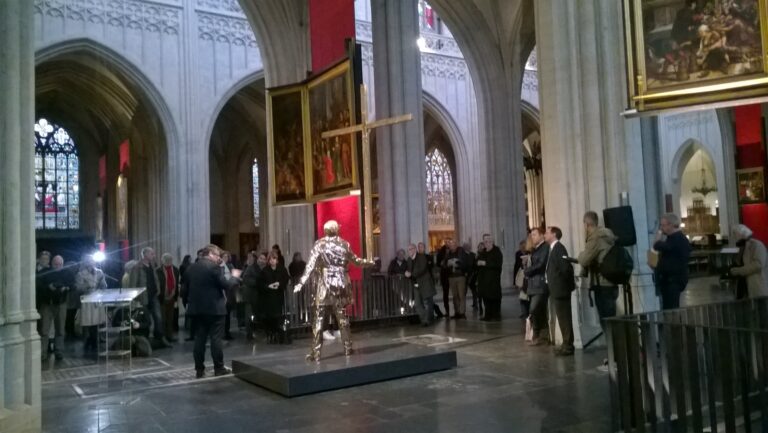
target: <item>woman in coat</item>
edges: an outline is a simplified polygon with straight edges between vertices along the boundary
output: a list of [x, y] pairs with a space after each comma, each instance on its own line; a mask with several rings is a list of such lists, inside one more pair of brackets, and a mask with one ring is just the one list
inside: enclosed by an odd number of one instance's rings
[[267, 335], [268, 342], [277, 342], [277, 338], [281, 320], [283, 315], [284, 299], [287, 286], [290, 279], [288, 272], [284, 266], [279, 265], [279, 256], [275, 251], [271, 251], [268, 257], [268, 264], [262, 271], [259, 279], [260, 287], [258, 297], [258, 306], [261, 310], [261, 315]]
[[731, 268], [731, 274], [737, 276], [745, 278], [749, 297], [752, 298], [763, 296], [768, 296], [768, 256], [765, 245], [760, 241], [752, 237], [752, 231], [745, 225], [740, 224], [733, 227], [733, 232], [734, 236], [737, 240], [736, 244], [743, 250], [741, 266]]

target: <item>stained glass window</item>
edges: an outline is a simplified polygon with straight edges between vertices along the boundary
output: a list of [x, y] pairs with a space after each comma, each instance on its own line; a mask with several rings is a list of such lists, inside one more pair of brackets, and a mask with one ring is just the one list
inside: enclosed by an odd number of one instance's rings
[[452, 174], [448, 161], [444, 154], [435, 148], [425, 157], [426, 167], [426, 183], [429, 225], [431, 229], [443, 228], [443, 229], [454, 226], [454, 207]]
[[424, 0], [419, 0], [418, 5], [419, 21], [421, 30], [436, 32], [438, 31], [436, 14], [430, 5]]
[[35, 228], [43, 230], [74, 230], [79, 229], [79, 161], [77, 147], [66, 130], [42, 118], [34, 125], [35, 139]]
[[253, 195], [253, 210], [254, 224], [257, 228], [260, 223], [260, 207], [259, 184], [259, 177], [258, 160], [255, 158], [252, 167], [252, 173]]

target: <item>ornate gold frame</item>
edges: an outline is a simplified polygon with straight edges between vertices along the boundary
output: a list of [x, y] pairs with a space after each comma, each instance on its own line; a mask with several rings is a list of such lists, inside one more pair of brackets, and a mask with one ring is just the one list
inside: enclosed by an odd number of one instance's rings
[[647, 0], [623, 0], [624, 10], [624, 20], [629, 108], [641, 112], [712, 103], [768, 95], [768, 0], [756, 0], [759, 8], [760, 28], [763, 57], [763, 70], [759, 73], [717, 79], [704, 83], [674, 84], [651, 90], [647, 89], [647, 82], [645, 57], [646, 49], [643, 27], [642, 3]]
[[320, 74], [316, 77], [310, 79], [307, 86], [307, 95], [305, 107], [305, 135], [308, 158], [307, 162], [310, 175], [309, 193], [313, 202], [334, 198], [348, 196], [351, 190], [359, 189], [358, 163], [358, 144], [357, 133], [350, 135], [351, 145], [352, 181], [350, 186], [332, 190], [318, 194], [314, 192], [315, 181], [312, 166], [312, 151], [311, 134], [312, 114], [309, 106], [313, 89], [343, 75], [347, 93], [349, 97], [347, 103], [350, 113], [350, 127], [358, 123], [356, 108], [356, 97], [353, 73], [351, 66], [351, 61], [347, 59]]
[[[307, 204], [311, 196], [311, 180], [308, 174], [307, 154], [308, 150], [307, 141], [307, 133], [305, 113], [307, 102], [307, 91], [306, 86], [302, 84], [272, 88], [267, 90], [267, 121], [269, 126], [268, 141], [268, 174], [271, 188], [270, 199], [273, 206], [296, 205]], [[285, 95], [299, 93], [301, 100], [301, 120], [303, 144], [304, 166], [304, 197], [292, 200], [285, 200], [278, 202], [277, 195], [275, 165], [274, 135], [275, 131], [274, 126], [273, 99]]]

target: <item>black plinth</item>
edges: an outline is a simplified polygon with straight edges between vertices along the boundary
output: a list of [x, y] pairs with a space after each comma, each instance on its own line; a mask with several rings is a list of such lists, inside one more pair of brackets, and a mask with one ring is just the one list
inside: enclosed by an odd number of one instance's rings
[[288, 397], [296, 396], [355, 386], [449, 369], [457, 366], [456, 352], [451, 350], [438, 350], [406, 343], [390, 343], [357, 348], [352, 356], [344, 357], [340, 344], [327, 345], [323, 349], [323, 359], [318, 363], [305, 361], [304, 356], [309, 349], [285, 351], [276, 356], [241, 358], [232, 361], [233, 372], [238, 378]]

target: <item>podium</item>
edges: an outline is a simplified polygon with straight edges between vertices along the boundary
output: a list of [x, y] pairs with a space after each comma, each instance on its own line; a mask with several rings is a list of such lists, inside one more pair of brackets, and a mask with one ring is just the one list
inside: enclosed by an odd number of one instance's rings
[[[87, 311], [100, 316], [97, 320], [105, 322], [98, 325], [97, 350], [99, 358], [105, 358], [105, 373], [108, 377], [110, 359], [127, 357], [129, 374], [132, 369], [132, 331], [131, 320], [133, 313], [132, 302], [147, 289], [142, 288], [106, 289], [95, 291], [81, 297], [81, 314]], [[127, 324], [125, 320], [117, 326], [113, 326], [110, 310], [114, 311], [117, 308], [127, 308], [128, 312]], [[121, 338], [121, 334], [127, 333], [128, 341], [128, 348], [112, 349], [110, 345]], [[102, 335], [104, 339], [104, 347], [102, 347]]]

